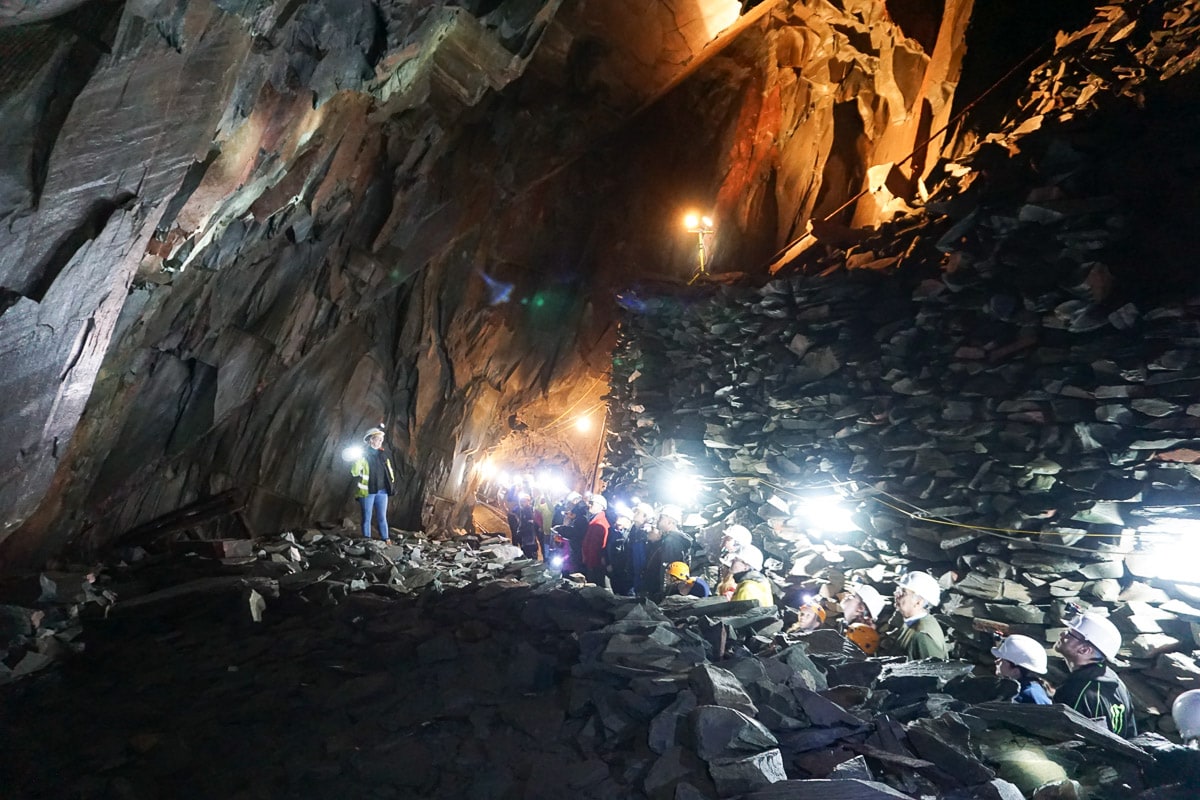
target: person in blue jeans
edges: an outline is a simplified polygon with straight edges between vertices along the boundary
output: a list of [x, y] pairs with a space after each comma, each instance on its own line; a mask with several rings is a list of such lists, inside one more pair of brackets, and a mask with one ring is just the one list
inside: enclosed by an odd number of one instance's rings
[[372, 516], [377, 517], [381, 541], [389, 541], [389, 529], [387, 523], [388, 497], [394, 493], [395, 472], [390, 457], [383, 448], [384, 432], [381, 428], [371, 428], [364, 436], [364, 441], [368, 446], [363, 456], [352, 464], [351, 475], [357, 479], [356, 494], [361, 506], [362, 516], [362, 531], [364, 538], [371, 538]]

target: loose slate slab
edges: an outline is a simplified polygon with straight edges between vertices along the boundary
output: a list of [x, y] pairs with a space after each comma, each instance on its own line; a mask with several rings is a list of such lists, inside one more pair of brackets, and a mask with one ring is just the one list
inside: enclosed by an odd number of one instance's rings
[[873, 781], [874, 777], [864, 756], [859, 755], [837, 765], [827, 777], [833, 780], [852, 780]]
[[996, 774], [976, 758], [970, 750], [970, 730], [959, 716], [951, 713], [943, 715], [936, 720], [923, 719], [912, 723], [907, 730], [909, 740], [919, 756], [935, 763], [956, 781], [966, 786], [990, 781]]
[[825, 675], [808, 656], [803, 645], [794, 645], [779, 652], [773, 657], [792, 668], [795, 673], [794, 684], [816, 692], [823, 691], [828, 688], [828, 683]]
[[656, 753], [662, 754], [671, 748], [681, 744], [680, 738], [690, 714], [697, 706], [696, 696], [689, 690], [683, 690], [670, 705], [652, 719], [650, 726], [648, 740], [649, 747]]
[[976, 666], [969, 662], [959, 660], [953, 661], [943, 661], [935, 659], [920, 660], [888, 664], [884, 666], [880, 680], [905, 677], [929, 677], [936, 678], [940, 685], [956, 677], [972, 674]]
[[767, 728], [757, 721], [736, 710], [718, 706], [702, 705], [690, 712], [689, 718], [697, 755], [706, 762], [718, 759], [739, 758], [748, 753], [760, 753], [778, 746], [779, 742]]
[[1017, 786], [1010, 782], [1000, 778], [995, 778], [985, 784], [968, 787], [950, 792], [944, 796], [943, 800], [1025, 800], [1025, 796]]
[[911, 800], [910, 796], [902, 793], [882, 783], [853, 779], [815, 779], [811, 780], [792, 780], [782, 781], [746, 795], [745, 800]]
[[758, 714], [757, 708], [734, 673], [706, 662], [689, 671], [689, 681], [700, 705], [720, 706], [741, 711], [751, 717]]
[[989, 721], [1006, 724], [1040, 737], [1056, 741], [1080, 739], [1120, 756], [1141, 763], [1149, 763], [1153, 759], [1141, 749], [1109, 731], [1107, 727], [1097, 723], [1060, 704], [1042, 706], [994, 701], [970, 707], [969, 713]]
[[709, 764], [709, 772], [716, 786], [718, 794], [722, 798], [745, 794], [787, 779], [780, 750], [776, 748], [739, 759], [725, 759], [714, 761]]

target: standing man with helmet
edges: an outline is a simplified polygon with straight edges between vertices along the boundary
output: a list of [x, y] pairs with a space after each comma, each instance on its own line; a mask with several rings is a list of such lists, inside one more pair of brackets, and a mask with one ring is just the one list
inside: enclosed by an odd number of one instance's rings
[[1047, 673], [1047, 656], [1045, 648], [1037, 641], [1027, 636], [1016, 634], [1007, 637], [996, 647], [991, 648], [991, 652], [996, 660], [996, 674], [1001, 677], [1009, 678], [1017, 681], [1020, 688], [1019, 692], [1011, 699], [1015, 703], [1050, 705], [1051, 701], [1044, 681], [1041, 677]]
[[902, 623], [896, 635], [895, 646], [911, 659], [933, 658], [943, 660], [948, 660], [948, 650], [943, 630], [928, 610], [940, 604], [941, 586], [928, 572], [908, 572], [899, 579], [894, 597], [897, 613], [902, 619]]
[[656, 602], [660, 602], [666, 594], [666, 565], [677, 561], [687, 563], [687, 538], [679, 529], [682, 519], [682, 512], [677, 506], [666, 505], [660, 510], [656, 525], [647, 529], [647, 542], [645, 552], [645, 562], [638, 581], [638, 593]]
[[610, 526], [606, 513], [608, 506], [607, 501], [602, 495], [592, 495], [588, 508], [589, 519], [582, 542], [582, 562], [585, 575], [588, 581], [602, 587], [606, 585], [606, 574], [604, 556], [609, 534]]
[[1122, 644], [1122, 637], [1114, 624], [1105, 617], [1094, 613], [1083, 613], [1070, 620], [1054, 647], [1066, 660], [1070, 675], [1056, 691], [1054, 700], [1092, 719], [1104, 722], [1113, 733], [1128, 738], [1137, 736], [1133, 705], [1127, 688], [1106, 662], [1115, 658]]
[[381, 541], [389, 542], [389, 530], [386, 517], [388, 504], [388, 497], [394, 493], [395, 475], [390, 456], [382, 449], [385, 433], [381, 428], [375, 427], [367, 431], [363, 439], [368, 446], [364, 454], [351, 464], [351, 474], [357, 481], [355, 496], [360, 502], [362, 517], [362, 531], [364, 538], [371, 538], [372, 515], [377, 515]]
[[662, 546], [662, 559], [664, 565], [678, 561], [690, 563], [691, 538], [681, 529], [683, 516], [682, 512], [678, 507], [669, 505], [662, 508], [658, 521], [658, 528], [663, 533]]
[[647, 562], [647, 554], [650, 547], [650, 539], [649, 534], [652, 528], [653, 508], [645, 503], [638, 503], [633, 510], [632, 525], [629, 531], [628, 542], [633, 580], [632, 590], [635, 595], [643, 595], [642, 588], [643, 575]]

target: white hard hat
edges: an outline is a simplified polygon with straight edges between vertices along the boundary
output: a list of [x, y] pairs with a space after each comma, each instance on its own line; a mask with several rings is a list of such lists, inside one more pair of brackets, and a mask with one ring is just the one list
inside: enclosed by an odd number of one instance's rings
[[1114, 624], [1104, 616], [1085, 612], [1067, 623], [1069, 629], [1075, 632], [1084, 639], [1103, 655], [1105, 659], [1110, 660], [1115, 658], [1122, 644], [1122, 636]]
[[725, 529], [723, 535], [733, 540], [738, 548], [747, 546], [752, 544], [751, 533], [748, 528], [739, 524], [734, 524]]
[[937, 606], [940, 602], [941, 588], [936, 579], [927, 572], [907, 572], [898, 579], [898, 588], [907, 589], [924, 599], [929, 606]]
[[1175, 700], [1172, 707], [1172, 717], [1183, 741], [1200, 737], [1200, 689], [1194, 689], [1182, 693]]
[[862, 601], [873, 619], [878, 619], [880, 614], [888, 601], [876, 589], [871, 586], [863, 584], [855, 584], [848, 587], [848, 591], [858, 596]]
[[366, 432], [363, 437], [363, 441], [368, 441], [372, 437], [376, 435], [386, 435], [384, 429], [377, 427], [373, 427]]
[[677, 524], [682, 522], [682, 512], [679, 507], [672, 505], [664, 505], [659, 512], [660, 517], [664, 516], [674, 520]]
[[1045, 648], [1032, 638], [1024, 635], [1014, 634], [1005, 638], [999, 646], [991, 649], [992, 655], [998, 658], [1007, 660], [1036, 674], [1045, 674], [1047, 670], [1047, 654]]
[[600, 511], [604, 511], [607, 510], [608, 506], [607, 500], [601, 495], [594, 495], [590, 498], [589, 505], [592, 506], [598, 506]]
[[574, 503], [578, 502], [581, 498], [581, 496], [578, 492], [572, 491], [566, 497], [566, 501], [570, 503]]
[[752, 570], [761, 571], [763, 567], [764, 557], [760, 549], [752, 545], [746, 545], [735, 554], [734, 558], [740, 560], [749, 566]]

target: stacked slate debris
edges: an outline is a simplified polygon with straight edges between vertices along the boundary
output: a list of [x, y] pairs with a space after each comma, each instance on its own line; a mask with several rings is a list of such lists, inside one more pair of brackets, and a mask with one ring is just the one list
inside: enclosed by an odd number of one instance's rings
[[[389, 548], [325, 534], [306, 545], [299, 536], [256, 544], [258, 559], [201, 579], [198, 559], [177, 554], [141, 571], [155, 576], [153, 591], [122, 600], [134, 583], [113, 573], [108, 582], [117, 598], [110, 615], [85, 619], [87, 650], [57, 666], [2, 688], [7, 738], [0, 760], [0, 778], [8, 796], [153, 798], [185, 789], [188, 797], [559, 797], [565, 792], [583, 798], [987, 798], [1064, 797], [1079, 789], [1095, 797], [1146, 797], [1177, 778], [1157, 761], [1164, 752], [1192, 763], [1160, 738], [1126, 742], [1064, 707], [1019, 707], [1004, 701], [1014, 690], [1012, 682], [972, 675], [972, 663], [867, 659], [829, 629], [798, 637], [770, 634], [758, 652], [716, 660], [707, 632], [715, 623], [749, 631], [765, 617], [761, 609], [715, 599], [674, 598], [662, 607], [531, 568], [485, 540], [449, 546], [412, 538]], [[252, 571], [266, 563], [298, 563], [310, 579], [301, 589]], [[390, 573], [426, 569], [432, 577], [421, 590], [396, 591]], [[300, 552], [300, 561], [271, 559], [284, 544]], [[162, 583], [171, 574], [191, 577], [173, 587]], [[342, 589], [316, 593], [311, 588], [329, 582]]]
[[[1106, 5], [1086, 32], [1062, 37], [1055, 57], [1036, 71], [1020, 115], [961, 162], [943, 166], [944, 181], [918, 213], [851, 241], [820, 243], [761, 286], [740, 282], [627, 293], [613, 363], [607, 481], [609, 492], [670, 500], [660, 486], [675, 472], [689, 473], [704, 486], [695, 502], [716, 535], [734, 521], [751, 527], [780, 589], [795, 583], [831, 594], [853, 577], [889, 592], [901, 570], [928, 569], [948, 591], [940, 615], [961, 657], [989, 661], [993, 633], [1022, 633], [1053, 643], [1073, 603], [1109, 612], [1125, 636], [1125, 674], [1148, 727], [1170, 731], [1169, 703], [1181, 691], [1196, 687], [1200, 595], [1186, 555], [1200, 534], [1189, 521], [1200, 490], [1200, 298], [1186, 262], [1176, 271], [1145, 242], [1154, 216], [1135, 204], [1140, 168], [1119, 159], [1135, 130], [1190, 166], [1191, 133], [1173, 132], [1169, 81], [1194, 69], [1200, 12], [1194, 3], [1130, 1]], [[816, 504], [837, 493], [854, 516], [852, 530], [837, 528]], [[1131, 122], [1129, 97], [1162, 111], [1151, 121]], [[1062, 660], [1052, 659], [1051, 683], [1064, 677]]]
[[86, 606], [102, 610], [110, 607], [114, 597], [98, 585], [96, 572], [54, 572], [41, 573], [35, 582], [17, 582], [0, 588], [0, 685], [35, 673], [65, 656], [80, 652], [83, 646], [77, 641], [82, 631], [80, 612]]

